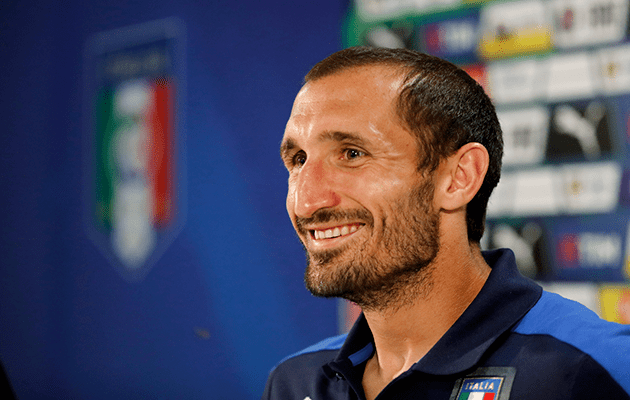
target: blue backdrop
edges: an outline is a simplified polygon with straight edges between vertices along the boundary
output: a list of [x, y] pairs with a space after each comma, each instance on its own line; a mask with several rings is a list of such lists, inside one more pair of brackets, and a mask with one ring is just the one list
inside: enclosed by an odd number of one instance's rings
[[[1, 196], [0, 357], [19, 399], [99, 399], [124, 398], [251, 399], [260, 397], [268, 372], [279, 359], [337, 331], [336, 302], [312, 298], [302, 286], [304, 256], [287, 217], [284, 205], [287, 175], [278, 158], [278, 147], [289, 112], [303, 76], [314, 63], [341, 47], [341, 27], [348, 4], [343, 0], [300, 2], [286, 0], [193, 2], [156, 0], [83, 2], [78, 0], [22, 2], [8, 0], [0, 8], [0, 178]], [[179, 194], [186, 204], [184, 226], [143, 280], [128, 283], [88, 236], [80, 214], [84, 207], [85, 139], [84, 52], [87, 41], [94, 33], [174, 16], [185, 25], [185, 75], [187, 84], [180, 113], [185, 141], [185, 178]]]

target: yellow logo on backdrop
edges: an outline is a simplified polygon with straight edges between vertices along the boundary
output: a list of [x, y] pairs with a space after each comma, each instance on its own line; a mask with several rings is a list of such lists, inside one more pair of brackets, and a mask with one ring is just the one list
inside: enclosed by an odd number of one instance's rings
[[484, 34], [479, 46], [479, 50], [482, 57], [487, 58], [503, 58], [523, 54], [541, 52], [546, 51], [552, 48], [552, 35], [550, 30], [539, 27], [520, 29], [513, 31], [507, 30]]
[[600, 298], [601, 314], [604, 319], [615, 322], [627, 324], [630, 324], [630, 285], [607, 285], [601, 287], [599, 293]]

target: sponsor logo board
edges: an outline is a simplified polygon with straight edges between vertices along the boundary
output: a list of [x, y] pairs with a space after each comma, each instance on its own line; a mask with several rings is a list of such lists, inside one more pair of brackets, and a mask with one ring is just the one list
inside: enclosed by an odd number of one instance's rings
[[569, 214], [592, 213], [606, 213], [614, 211], [617, 207], [621, 182], [621, 168], [617, 162], [602, 162], [589, 164], [565, 164], [557, 167], [560, 173], [561, 181], [560, 188], [564, 212]]
[[546, 241], [545, 237], [546, 235], [543, 225], [534, 219], [529, 220], [519, 221], [489, 222], [486, 227], [485, 236], [487, 239], [483, 244], [483, 248], [510, 248], [514, 253], [517, 265], [520, 272], [524, 275], [533, 279], [545, 279], [549, 273], [545, 245]]
[[598, 61], [598, 76], [601, 82], [602, 90], [605, 95], [616, 95], [630, 92], [630, 45], [617, 46], [619, 47], [601, 49], [595, 54]]
[[541, 99], [545, 89], [544, 85], [545, 77], [541, 75], [541, 70], [538, 59], [526, 59], [524, 60], [514, 61], [492, 62], [487, 65], [488, 82], [490, 89], [490, 94], [495, 104], [502, 104], [532, 102]]
[[541, 66], [544, 70], [546, 81], [547, 101], [552, 102], [562, 101], [585, 98], [591, 98], [600, 92], [600, 81], [596, 79], [597, 73], [597, 59], [593, 57], [591, 52], [576, 52], [572, 53], [555, 55], [547, 58]]
[[554, 43], [558, 48], [565, 49], [581, 46], [602, 44], [619, 42], [624, 38], [627, 26], [628, 12], [628, 0], [556, 0], [549, 3], [555, 31]]
[[555, 264], [557, 268], [554, 274], [555, 278], [560, 279], [593, 281], [617, 281], [624, 280], [623, 267], [623, 248], [626, 231], [626, 222], [613, 215], [607, 215], [597, 219], [591, 218], [571, 218], [558, 221], [550, 226], [552, 232]]
[[549, 112], [547, 108], [542, 106], [535, 106], [514, 110], [497, 112], [503, 133], [504, 145], [504, 152], [503, 165], [506, 166], [541, 163], [544, 159], [548, 132], [549, 116]]
[[481, 39], [479, 45], [479, 52], [481, 56], [488, 59], [512, 57], [517, 55], [548, 51], [552, 48], [552, 35], [551, 22], [548, 16], [544, 3], [540, 1], [528, 0], [514, 2], [490, 4], [482, 10], [480, 19], [481, 31]]
[[409, 14], [414, 14], [451, 9], [457, 7], [461, 4], [461, 0], [356, 0], [355, 3], [358, 16], [364, 21], [368, 22], [373, 21], [380, 21], [388, 19], [397, 18]]
[[529, 169], [508, 171], [503, 172], [499, 183], [492, 194], [488, 206], [487, 214], [488, 218], [558, 215], [562, 209], [561, 199], [557, 195], [557, 191], [554, 189], [558, 182], [558, 174], [554, 167], [541, 167]]
[[363, 20], [368, 21], [378, 20], [400, 16], [413, 9], [412, 1], [408, 0], [356, 0], [355, 3], [358, 14]]
[[547, 144], [546, 157], [550, 160], [566, 161], [575, 160], [585, 160], [594, 161], [612, 152], [612, 135], [610, 122], [610, 104], [597, 100], [592, 101], [556, 104], [552, 106], [549, 134]]
[[615, 162], [601, 162], [597, 163], [564, 164], [556, 166], [548, 166], [509, 171], [503, 173], [499, 184], [491, 196], [488, 207], [488, 218], [539, 216], [570, 215], [575, 214], [603, 214], [612, 212], [617, 208], [621, 181], [621, 166]]
[[619, 323], [630, 324], [630, 285], [625, 284], [623, 285], [604, 285], [600, 287], [599, 294], [599, 301], [601, 305], [601, 314], [603, 319]]
[[479, 20], [477, 14], [455, 19], [451, 19], [425, 25], [418, 27], [418, 40], [421, 50], [435, 56], [459, 63], [466, 63], [476, 61], [476, 51], [478, 40], [478, 32]]

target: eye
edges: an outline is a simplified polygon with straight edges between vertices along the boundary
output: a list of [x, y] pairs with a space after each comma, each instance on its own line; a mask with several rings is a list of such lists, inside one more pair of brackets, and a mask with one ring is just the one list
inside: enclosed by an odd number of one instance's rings
[[349, 149], [345, 149], [343, 153], [344, 154], [344, 158], [348, 160], [353, 160], [357, 159], [366, 155], [366, 153], [362, 151], [355, 149], [351, 148]]
[[302, 166], [306, 161], [306, 154], [302, 151], [298, 151], [292, 158], [292, 165], [295, 166]]

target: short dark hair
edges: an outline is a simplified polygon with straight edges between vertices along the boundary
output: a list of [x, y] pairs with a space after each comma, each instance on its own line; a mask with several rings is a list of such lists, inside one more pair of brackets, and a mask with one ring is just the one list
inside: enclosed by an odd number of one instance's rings
[[445, 158], [453, 154], [464, 145], [471, 142], [478, 142], [486, 148], [489, 154], [489, 167], [481, 187], [476, 195], [469, 203], [466, 210], [467, 228], [469, 241], [479, 243], [484, 231], [486, 211], [489, 197], [499, 181], [503, 151], [503, 142], [501, 128], [493, 104], [481, 86], [464, 71], [453, 64], [439, 58], [407, 49], [392, 49], [360, 46], [345, 49], [331, 55], [314, 66], [305, 77], [305, 84], [350, 68], [373, 65], [384, 65], [399, 69], [404, 78], [396, 106], [396, 110], [400, 119], [416, 136], [420, 157], [419, 169], [433, 172]]

